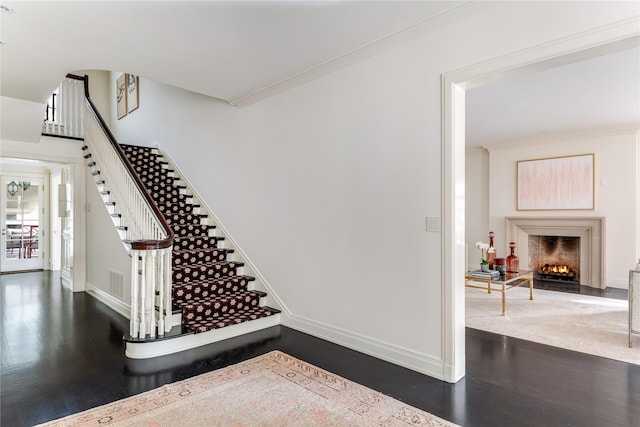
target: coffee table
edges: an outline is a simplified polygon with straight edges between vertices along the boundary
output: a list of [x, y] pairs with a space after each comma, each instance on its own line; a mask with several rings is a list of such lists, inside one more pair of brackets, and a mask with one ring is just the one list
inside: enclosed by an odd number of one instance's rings
[[[493, 291], [497, 291], [502, 293], [502, 316], [506, 316], [506, 292], [513, 288], [528, 284], [530, 292], [530, 300], [533, 300], [533, 279], [531, 271], [521, 271], [517, 273], [508, 273], [500, 279], [494, 279], [475, 277], [470, 274], [473, 272], [467, 272], [465, 276], [465, 287], [487, 290], [489, 294]], [[479, 282], [487, 284], [485, 285], [470, 284], [470, 282]]]

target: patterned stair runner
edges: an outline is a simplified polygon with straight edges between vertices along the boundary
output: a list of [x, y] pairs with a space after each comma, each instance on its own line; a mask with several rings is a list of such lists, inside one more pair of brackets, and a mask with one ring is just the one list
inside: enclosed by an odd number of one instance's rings
[[272, 315], [280, 311], [260, 305], [260, 299], [267, 294], [249, 289], [249, 285], [255, 278], [238, 274], [243, 263], [229, 260], [234, 250], [219, 247], [224, 238], [211, 235], [216, 226], [201, 224], [207, 216], [197, 213], [198, 206], [192, 204], [183, 192], [186, 187], [177, 185], [167, 166], [151, 148], [126, 145], [121, 145], [129, 161], [175, 234], [172, 261], [172, 294], [174, 307], [182, 310], [182, 325], [196, 332], [203, 332]]

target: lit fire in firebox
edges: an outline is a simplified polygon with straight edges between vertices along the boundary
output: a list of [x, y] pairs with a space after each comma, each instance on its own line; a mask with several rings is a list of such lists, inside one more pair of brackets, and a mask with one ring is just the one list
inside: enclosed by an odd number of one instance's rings
[[569, 267], [566, 265], [557, 265], [553, 264], [555, 265], [545, 265], [541, 270], [545, 273], [569, 273]]
[[566, 280], [575, 280], [577, 276], [575, 271], [571, 269], [568, 265], [564, 264], [546, 264], [541, 267], [539, 273], [542, 278]]

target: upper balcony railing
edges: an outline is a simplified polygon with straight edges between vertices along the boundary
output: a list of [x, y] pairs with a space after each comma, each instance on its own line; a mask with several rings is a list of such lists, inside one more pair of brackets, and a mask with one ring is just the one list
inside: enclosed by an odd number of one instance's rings
[[42, 135], [61, 137], [73, 139], [82, 139], [84, 135], [83, 126], [85, 89], [84, 88], [84, 78], [79, 76], [68, 74], [51, 96], [47, 103], [42, 131]]

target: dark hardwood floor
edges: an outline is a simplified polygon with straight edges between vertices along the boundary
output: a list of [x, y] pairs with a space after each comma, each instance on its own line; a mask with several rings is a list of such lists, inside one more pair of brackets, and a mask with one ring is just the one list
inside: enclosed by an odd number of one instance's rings
[[47, 272], [0, 275], [1, 345], [1, 426], [29, 426], [71, 414], [216, 369], [277, 349], [461, 425], [470, 426], [640, 426], [640, 366], [614, 361], [467, 328], [467, 376], [456, 384], [449, 384], [285, 327], [276, 327], [195, 350], [152, 360], [138, 361], [125, 359], [122, 337], [128, 326], [127, 320], [84, 292], [73, 294], [60, 286], [58, 277]]
[[599, 289], [578, 284], [563, 282], [534, 279], [534, 288], [555, 291], [601, 297], [615, 299], [628, 300], [628, 291], [625, 289], [621, 289], [608, 287], [604, 289]]

